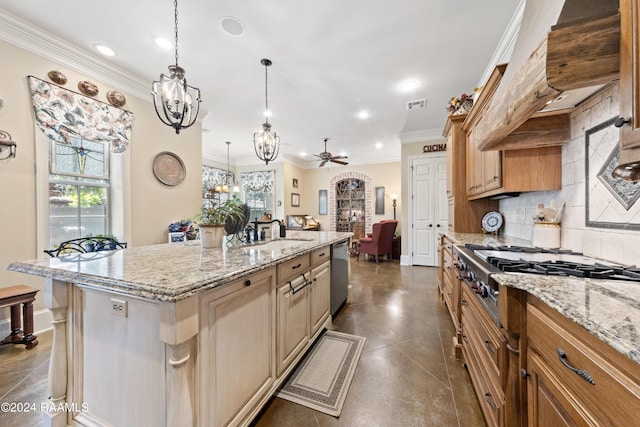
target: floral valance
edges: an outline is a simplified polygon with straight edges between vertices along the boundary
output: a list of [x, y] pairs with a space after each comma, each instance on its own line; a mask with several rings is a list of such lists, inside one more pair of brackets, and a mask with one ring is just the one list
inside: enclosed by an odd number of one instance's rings
[[205, 165], [202, 165], [203, 193], [206, 193], [214, 189], [216, 186], [226, 184], [228, 183], [228, 177], [230, 177], [232, 182], [234, 179], [234, 174], [221, 169]]
[[49, 139], [66, 144], [70, 144], [70, 135], [75, 136], [88, 140], [109, 143], [112, 153], [123, 153], [130, 142], [133, 115], [129, 112], [71, 91], [29, 75], [30, 86], [35, 114], [36, 123]]
[[274, 184], [275, 176], [275, 171], [271, 170], [272, 171], [258, 171], [242, 173], [240, 175], [240, 179], [243, 189], [247, 189], [251, 191], [258, 191], [271, 192], [273, 188]]

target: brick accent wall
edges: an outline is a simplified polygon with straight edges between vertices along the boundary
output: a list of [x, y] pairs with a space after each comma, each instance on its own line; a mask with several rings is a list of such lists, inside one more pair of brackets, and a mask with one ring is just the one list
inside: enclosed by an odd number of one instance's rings
[[343, 172], [333, 177], [330, 182], [328, 194], [330, 225], [330, 230], [335, 232], [337, 219], [336, 216], [336, 183], [345, 179], [357, 179], [365, 182], [365, 232], [372, 232], [373, 203], [372, 198], [372, 178], [361, 172]]

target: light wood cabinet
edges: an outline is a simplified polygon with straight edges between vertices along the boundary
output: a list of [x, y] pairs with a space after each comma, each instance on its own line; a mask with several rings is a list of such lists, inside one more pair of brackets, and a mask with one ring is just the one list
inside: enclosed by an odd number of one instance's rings
[[467, 187], [467, 197], [473, 200], [510, 193], [515, 193], [531, 191], [560, 190], [562, 185], [561, 176], [561, 147], [557, 146], [499, 151], [479, 151], [478, 128], [481, 124], [488, 110], [494, 93], [498, 86], [506, 68], [505, 64], [496, 66], [463, 125], [466, 135], [467, 154], [466, 159]]
[[496, 324], [468, 286], [461, 285], [461, 294], [462, 352], [469, 371], [476, 394], [488, 425], [493, 426], [499, 426], [504, 425], [505, 398], [504, 389], [504, 376], [507, 371], [506, 367], [507, 359], [505, 340]]
[[640, 414], [640, 376], [636, 364], [592, 335], [582, 327], [572, 322], [530, 295], [527, 306], [527, 352], [528, 426], [574, 425], [626, 426]]
[[457, 277], [457, 272], [454, 267], [453, 248], [453, 242], [445, 235], [440, 235], [440, 251], [441, 255], [439, 269], [439, 291], [441, 299], [445, 304], [449, 312], [456, 331], [453, 337], [453, 354], [455, 358], [462, 358], [461, 347], [461, 340], [460, 295], [460, 281]]
[[250, 411], [267, 397], [276, 378], [275, 365], [275, 293], [276, 273], [274, 267], [215, 289], [203, 295], [200, 301], [201, 335], [199, 342], [200, 350], [198, 363], [211, 368], [200, 370], [199, 383], [201, 400], [200, 407], [201, 425], [236, 425], [244, 423], [251, 416]]
[[[448, 116], [443, 134], [447, 139], [447, 186], [448, 208], [448, 230], [456, 232], [481, 232], [481, 219], [487, 212], [498, 210], [498, 201], [486, 199], [474, 200], [468, 200], [467, 187], [467, 153], [472, 151], [467, 149], [467, 139], [462, 127], [467, 115]], [[473, 149], [473, 153], [478, 151]]]

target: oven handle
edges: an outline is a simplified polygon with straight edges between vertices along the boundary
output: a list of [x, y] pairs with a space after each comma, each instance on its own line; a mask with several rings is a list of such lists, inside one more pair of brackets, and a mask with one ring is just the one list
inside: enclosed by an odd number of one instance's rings
[[463, 299], [461, 301], [461, 305], [467, 307], [469, 305], [467, 300]]

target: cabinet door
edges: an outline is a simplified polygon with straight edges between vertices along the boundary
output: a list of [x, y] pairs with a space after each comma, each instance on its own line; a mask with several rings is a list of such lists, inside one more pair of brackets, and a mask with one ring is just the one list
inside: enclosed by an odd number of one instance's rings
[[630, 122], [621, 127], [621, 148], [627, 149], [640, 147], [640, 6], [638, 0], [620, 0], [621, 28], [620, 63], [620, 116]]
[[596, 421], [587, 417], [589, 423], [578, 411], [584, 409], [567, 399], [567, 392], [561, 381], [554, 375], [541, 357], [534, 351], [529, 351], [527, 359], [529, 376], [527, 389], [528, 399], [528, 427], [567, 426], [597, 425]]
[[453, 170], [454, 164], [453, 160], [454, 154], [453, 125], [452, 127], [447, 135], [447, 147], [446, 154], [447, 158], [446, 163], [446, 178], [447, 182], [446, 191], [447, 198], [453, 197]]
[[311, 329], [310, 336], [313, 337], [321, 328], [330, 315], [330, 286], [331, 282], [330, 267], [330, 262], [327, 262], [311, 270], [311, 285], [309, 286], [310, 304], [310, 321]]
[[307, 285], [308, 283], [309, 273], [304, 276], [299, 276], [291, 281], [281, 285], [277, 291], [278, 318], [277, 319], [278, 339], [277, 354], [278, 376], [280, 376], [299, 354], [309, 341], [309, 294]]
[[482, 164], [478, 160], [480, 152], [478, 152], [475, 145], [474, 131], [472, 127], [467, 133], [466, 148], [466, 178], [467, 186], [466, 184], [467, 191], [466, 193], [468, 197], [474, 196], [477, 185], [477, 181], [476, 174], [481, 170]]
[[488, 151], [483, 153], [484, 173], [484, 179], [485, 191], [488, 191], [502, 187], [502, 170], [501, 151]]
[[275, 379], [275, 333], [275, 269], [265, 272], [261, 272], [215, 290], [201, 299], [201, 308], [200, 369], [200, 376], [201, 416], [203, 425], [236, 425], [242, 422], [251, 410], [268, 392]]

